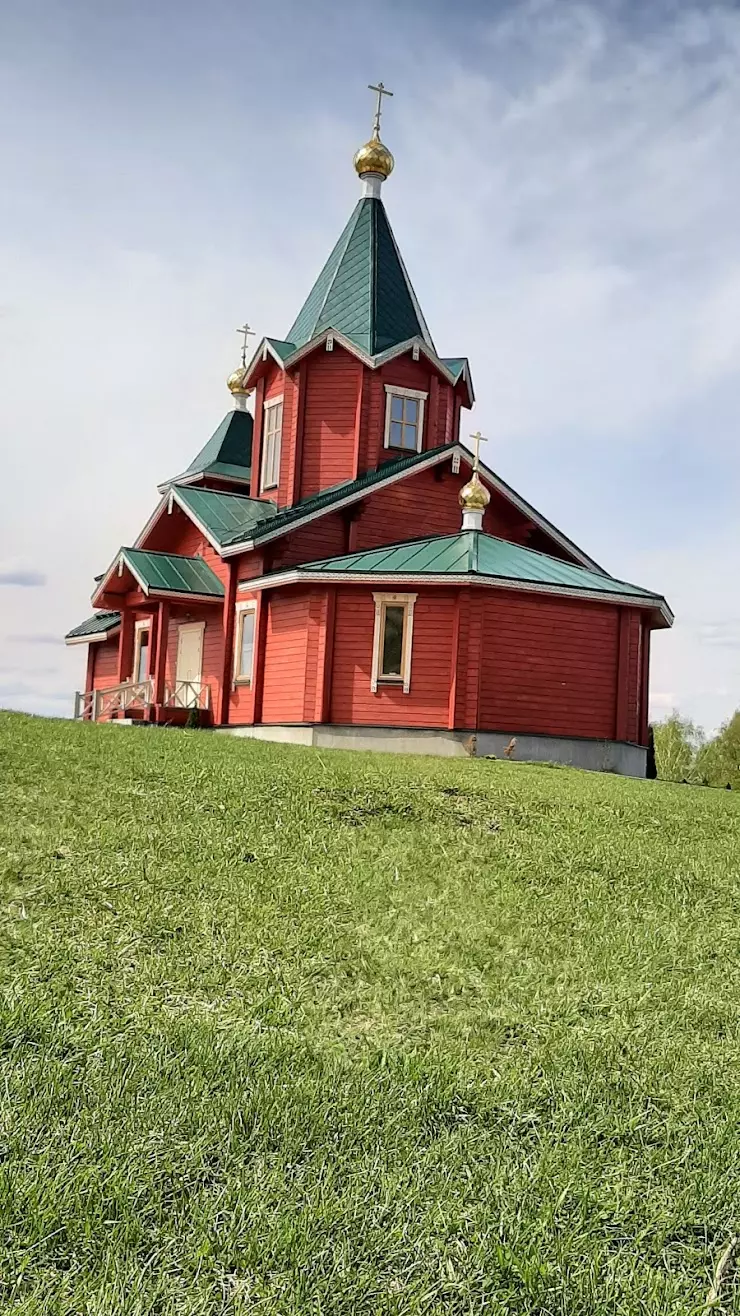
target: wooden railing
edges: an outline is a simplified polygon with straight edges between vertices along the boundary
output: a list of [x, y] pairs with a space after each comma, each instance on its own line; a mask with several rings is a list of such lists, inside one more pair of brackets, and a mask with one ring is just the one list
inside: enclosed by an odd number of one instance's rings
[[164, 705], [172, 707], [210, 709], [210, 686], [206, 683], [199, 681], [176, 681], [165, 688]]
[[76, 692], [74, 718], [88, 717], [94, 721], [110, 718], [116, 712], [126, 712], [132, 709], [144, 709], [153, 699], [153, 683], [151, 679], [135, 682], [130, 681], [104, 690]]
[[[96, 721], [110, 718], [117, 712], [125, 713], [133, 709], [143, 709], [153, 701], [154, 695], [152, 678], [137, 682], [129, 681], [107, 689], [79, 692], [75, 693], [74, 718]], [[210, 706], [210, 685], [200, 681], [176, 681], [165, 687], [164, 706], [208, 710]]]

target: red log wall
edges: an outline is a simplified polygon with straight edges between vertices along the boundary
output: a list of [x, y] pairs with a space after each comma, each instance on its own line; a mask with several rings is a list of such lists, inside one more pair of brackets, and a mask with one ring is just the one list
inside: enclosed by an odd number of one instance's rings
[[[330, 719], [333, 723], [422, 727], [443, 727], [447, 726], [455, 605], [454, 592], [441, 590], [418, 595], [415, 606], [410, 692], [406, 695], [400, 686], [380, 686], [376, 693], [371, 692], [372, 654], [375, 609], [372, 590], [365, 586], [337, 588], [334, 650], [330, 707]], [[381, 593], [388, 586], [378, 585]]]
[[478, 601], [483, 610], [483, 657], [481, 673], [479, 725], [481, 729], [607, 739], [615, 737], [619, 638], [619, 608], [610, 605], [483, 590]]
[[104, 641], [100, 641], [91, 646], [94, 650], [93, 689], [98, 690], [108, 689], [118, 684], [118, 669], [119, 635]]

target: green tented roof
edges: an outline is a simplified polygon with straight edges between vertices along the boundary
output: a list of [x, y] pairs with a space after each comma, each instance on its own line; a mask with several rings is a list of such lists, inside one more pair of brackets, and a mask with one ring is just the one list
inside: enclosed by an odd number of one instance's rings
[[372, 357], [413, 337], [421, 337], [434, 352], [433, 343], [394, 238], [382, 200], [364, 196], [359, 202], [289, 332], [288, 339], [299, 348], [327, 329], [332, 329], [343, 334]]
[[453, 577], [476, 576], [550, 585], [569, 589], [649, 600], [653, 606], [664, 602], [662, 597], [640, 587], [477, 531], [463, 531], [455, 535], [431, 537], [305, 564], [297, 568], [298, 573], [327, 573], [387, 576], [441, 575]]
[[251, 466], [253, 426], [252, 416], [246, 410], [232, 410], [224, 418], [208, 442], [186, 469], [190, 473], [202, 471], [216, 462], [243, 468]]
[[120, 625], [121, 615], [119, 611], [99, 611], [72, 629], [66, 634], [65, 639], [82, 638], [93, 635], [106, 633], [115, 629]]
[[257, 525], [263, 521], [273, 520], [277, 514], [276, 505], [270, 501], [254, 499], [241, 495], [220, 492], [192, 486], [177, 487], [177, 500], [188, 509], [218, 544], [223, 545], [238, 539], [249, 539]]
[[175, 555], [129, 548], [122, 548], [120, 555], [144, 588], [158, 592], [203, 595], [216, 598], [224, 596], [224, 586], [214, 572], [202, 558]]

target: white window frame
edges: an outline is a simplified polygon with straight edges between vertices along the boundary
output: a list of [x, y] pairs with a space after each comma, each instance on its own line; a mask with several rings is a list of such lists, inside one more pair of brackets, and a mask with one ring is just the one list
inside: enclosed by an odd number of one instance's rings
[[[394, 451], [409, 453], [422, 451], [425, 404], [428, 397], [428, 392], [393, 385], [385, 384], [386, 402], [384, 445], [386, 449], [393, 447]], [[392, 400], [395, 397], [418, 400], [417, 444], [416, 449], [398, 448], [391, 444], [391, 418]]]
[[[253, 681], [255, 652], [257, 640], [257, 627], [256, 623], [257, 605], [257, 600], [252, 599], [236, 604], [236, 616], [234, 649], [233, 682], [234, 686], [251, 686]], [[242, 673], [240, 668], [244, 615], [250, 612], [254, 615], [254, 624], [252, 654], [252, 664], [249, 674]]]
[[[418, 594], [400, 593], [374, 593], [375, 615], [373, 645], [371, 691], [376, 694], [379, 686], [402, 686], [405, 695], [410, 692], [413, 634], [414, 605]], [[401, 676], [383, 676], [381, 670], [385, 615], [387, 606], [402, 606], [405, 612], [403, 629], [401, 671]]]
[[134, 622], [134, 653], [131, 679], [135, 683], [148, 680], [148, 673], [141, 679], [138, 674], [142, 644], [142, 636], [144, 632], [148, 632], [147, 649], [147, 666], [151, 662], [149, 648], [152, 642], [152, 622], [150, 617]]
[[[260, 493], [273, 489], [277, 489], [279, 484], [283, 417], [283, 395], [264, 401], [263, 409], [260, 466]], [[269, 413], [280, 406], [280, 426], [270, 437], [273, 441], [274, 447], [272, 455], [272, 467], [268, 471], [267, 462], [268, 457], [267, 432], [267, 424]], [[267, 482], [271, 475], [275, 476], [274, 481]]]

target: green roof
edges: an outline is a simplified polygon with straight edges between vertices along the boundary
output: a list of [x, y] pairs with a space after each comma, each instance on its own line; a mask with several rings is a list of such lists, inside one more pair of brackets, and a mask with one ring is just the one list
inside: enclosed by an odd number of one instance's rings
[[452, 375], [456, 383], [468, 363], [466, 358], [440, 358], [443, 364]]
[[224, 586], [214, 572], [202, 558], [176, 555], [122, 547], [120, 555], [143, 587], [158, 592], [204, 595], [216, 598], [224, 596]]
[[121, 615], [119, 611], [99, 611], [72, 629], [66, 634], [65, 639], [81, 638], [93, 635], [106, 633], [115, 629], [120, 625]]
[[431, 537], [305, 564], [295, 569], [300, 573], [334, 573], [346, 575], [406, 576], [427, 575], [456, 577], [473, 576], [540, 584], [625, 597], [642, 597], [656, 605], [664, 602], [661, 596], [643, 588], [477, 531], [467, 530], [454, 535]]
[[[223, 546], [232, 546], [244, 538], [257, 540], [267, 534], [273, 535], [289, 528], [292, 523], [331, 507], [332, 504], [349, 496], [360, 494], [393, 475], [398, 474], [430, 459], [433, 453], [440, 453], [439, 448], [386, 462], [357, 478], [327, 488], [285, 509], [272, 513], [269, 523], [264, 515], [247, 533], [238, 532], [223, 539]], [[456, 445], [449, 445], [451, 450]]]
[[[330, 487], [295, 504], [291, 507], [278, 510], [273, 502], [251, 499], [244, 495], [211, 490], [200, 487], [176, 485], [173, 490], [176, 499], [206, 531], [220, 550], [233, 550], [243, 543], [258, 543], [266, 537], [272, 538], [289, 531], [295, 523], [320, 514], [346, 499], [357, 499], [390, 478], [394, 478], [424, 464], [442, 461], [459, 447], [454, 443], [388, 461], [352, 480]], [[505, 492], [519, 507], [548, 533], [576, 555], [585, 556], [580, 549], [502, 480], [482, 467], [485, 475]], [[596, 563], [590, 562], [594, 571], [601, 571]]]
[[275, 520], [277, 513], [276, 505], [271, 501], [252, 499], [246, 496], [205, 489], [200, 487], [184, 486], [176, 488], [177, 501], [191, 511], [195, 518], [218, 544], [223, 545], [241, 539], [250, 539], [259, 522]]
[[233, 410], [225, 416], [212, 436], [186, 469], [185, 475], [205, 472], [215, 464], [220, 464], [238, 468], [242, 477], [248, 474], [251, 466], [253, 423], [252, 417], [247, 411]]
[[287, 360], [297, 349], [297, 343], [267, 337], [264, 341], [269, 344], [281, 361]]
[[382, 200], [364, 196], [359, 202], [289, 332], [288, 338], [296, 348], [303, 346], [325, 330], [332, 329], [344, 335], [372, 357], [414, 337], [421, 337], [434, 352], [434, 346], [393, 235]]

